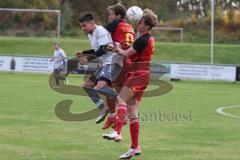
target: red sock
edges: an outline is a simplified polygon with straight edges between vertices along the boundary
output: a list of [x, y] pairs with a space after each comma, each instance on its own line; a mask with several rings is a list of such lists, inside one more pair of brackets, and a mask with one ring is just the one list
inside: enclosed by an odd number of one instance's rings
[[134, 149], [138, 147], [138, 143], [139, 131], [139, 123], [138, 118], [133, 118], [135, 119], [131, 119], [130, 122], [130, 129], [131, 139], [132, 141], [131, 148]]
[[127, 109], [126, 105], [119, 105], [117, 109], [117, 113], [116, 124], [115, 132], [116, 130], [119, 135], [121, 132], [121, 130], [123, 126], [123, 124], [125, 120]]

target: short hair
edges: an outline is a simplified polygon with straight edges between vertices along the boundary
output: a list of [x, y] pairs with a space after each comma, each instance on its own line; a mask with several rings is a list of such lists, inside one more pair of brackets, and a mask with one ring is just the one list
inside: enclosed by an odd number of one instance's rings
[[125, 6], [119, 3], [112, 5], [108, 7], [108, 11], [109, 10], [115, 11], [113, 12], [117, 15], [120, 15], [122, 17], [120, 18], [125, 18], [126, 13], [126, 9]]
[[93, 14], [89, 12], [86, 13], [79, 18], [78, 21], [79, 22], [81, 23], [84, 22], [94, 21], [95, 19]]
[[145, 9], [143, 12], [143, 18], [146, 25], [150, 26], [150, 31], [153, 27], [157, 26], [158, 22], [158, 18], [156, 14], [150, 9]]
[[54, 45], [58, 45], [56, 46], [61, 47], [60, 43], [58, 42], [54, 42]]

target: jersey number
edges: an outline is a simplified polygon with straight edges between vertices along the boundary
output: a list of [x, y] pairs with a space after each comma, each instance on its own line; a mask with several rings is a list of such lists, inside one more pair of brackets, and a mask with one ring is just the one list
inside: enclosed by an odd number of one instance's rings
[[129, 47], [130, 46], [133, 44], [134, 40], [134, 35], [130, 33], [126, 33], [126, 43]]

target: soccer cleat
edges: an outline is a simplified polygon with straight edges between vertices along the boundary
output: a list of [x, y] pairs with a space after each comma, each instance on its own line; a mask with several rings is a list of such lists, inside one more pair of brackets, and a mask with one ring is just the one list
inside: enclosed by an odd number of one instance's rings
[[102, 122], [102, 120], [103, 122], [106, 116], [107, 116], [108, 110], [107, 108], [103, 106], [104, 107], [99, 107], [99, 115], [96, 120], [97, 125], [98, 124]]
[[108, 117], [107, 120], [104, 125], [102, 129], [104, 129], [104, 130], [114, 126], [116, 126], [116, 116], [112, 117]]
[[102, 137], [105, 139], [110, 140], [114, 140], [116, 142], [120, 142], [122, 139], [121, 135], [120, 135], [115, 131], [112, 132], [108, 134], [102, 134]]
[[139, 145], [135, 150], [135, 156], [137, 156], [141, 154], [141, 149]]
[[139, 146], [135, 149], [129, 148], [129, 150], [125, 153], [118, 158], [120, 159], [129, 159], [134, 156], [137, 156], [141, 154], [141, 148]]

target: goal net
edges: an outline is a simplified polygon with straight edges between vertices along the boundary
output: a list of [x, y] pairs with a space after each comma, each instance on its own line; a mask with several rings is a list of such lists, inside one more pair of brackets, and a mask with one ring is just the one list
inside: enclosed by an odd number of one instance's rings
[[156, 27], [152, 29], [152, 33], [156, 41], [165, 42], [183, 42], [183, 28], [167, 27]]

